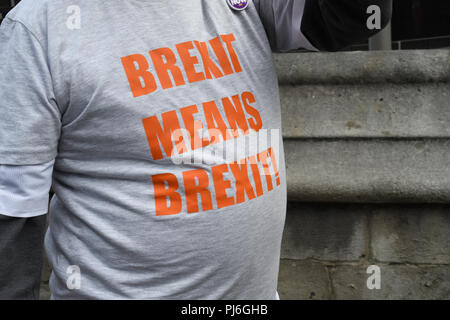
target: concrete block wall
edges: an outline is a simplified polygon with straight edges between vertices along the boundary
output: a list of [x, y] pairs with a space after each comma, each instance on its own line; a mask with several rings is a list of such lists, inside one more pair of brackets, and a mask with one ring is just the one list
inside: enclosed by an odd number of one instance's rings
[[[283, 238], [279, 282], [279, 291], [281, 299], [450, 299], [450, 50], [431, 50], [422, 51], [283, 54], [275, 56], [279, 75], [283, 117], [289, 200], [285, 232]], [[367, 288], [367, 267], [374, 264], [380, 268], [381, 289]]]
[[[279, 278], [279, 294], [282, 299], [450, 299], [450, 206], [443, 204], [359, 204], [337, 203], [310, 203], [290, 202], [282, 245], [282, 255]], [[380, 289], [369, 289], [366, 284], [368, 279], [367, 268], [373, 264], [380, 268]]]

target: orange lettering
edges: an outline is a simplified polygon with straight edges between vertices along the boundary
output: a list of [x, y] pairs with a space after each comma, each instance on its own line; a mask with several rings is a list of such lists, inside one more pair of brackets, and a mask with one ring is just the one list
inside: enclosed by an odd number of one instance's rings
[[[163, 126], [162, 128], [156, 116], [149, 117], [142, 120], [152, 155], [154, 160], [159, 160], [163, 158], [162, 151], [160, 147], [159, 140], [165, 152], [167, 157], [171, 157], [173, 149], [172, 133], [177, 130], [180, 130], [180, 126], [175, 109], [173, 110], [162, 114]], [[180, 154], [186, 151], [186, 147], [182, 135], [176, 143], [177, 151]]]
[[254, 156], [250, 156], [249, 159], [250, 164], [252, 171], [253, 176], [255, 184], [256, 192], [256, 194], [258, 197], [262, 195], [263, 193], [263, 189], [260, 174], [258, 166], [258, 164], [256, 161], [256, 157]]
[[225, 43], [233, 65], [235, 72], [237, 73], [243, 71], [236, 53], [231, 43], [232, 42], [236, 40], [233, 34], [228, 34], [226, 35], [221, 35], [221, 38]]
[[205, 80], [205, 75], [201, 72], [197, 72], [195, 69], [195, 65], [199, 64], [198, 58], [195, 56], [191, 56], [189, 51], [195, 48], [191, 40], [190, 42], [186, 42], [179, 44], [177, 44], [176, 47], [182, 61], [188, 80], [191, 83], [200, 81]]
[[[152, 73], [148, 71], [149, 65], [146, 59], [143, 55], [139, 54], [135, 54], [126, 57], [122, 57], [121, 60], [126, 74], [129, 82], [130, 88], [134, 97], [145, 95], [156, 91], [157, 87], [154, 77]], [[141, 79], [143, 80], [145, 85], [142, 87]], [[138, 67], [137, 69], [135, 64], [137, 62]]]
[[[186, 171], [182, 173], [183, 175], [185, 190], [186, 194], [187, 210], [189, 213], [198, 212], [199, 210], [197, 195], [198, 194], [200, 195], [202, 206], [203, 211], [212, 210], [212, 199], [210, 191], [208, 190], [209, 182], [208, 174], [204, 170], [200, 169], [196, 170]], [[199, 180], [197, 185], [196, 180]]]
[[248, 133], [248, 126], [243, 108], [242, 107], [239, 96], [236, 95], [232, 97], [234, 104], [227, 97], [222, 99], [222, 102], [227, 119], [229, 123], [230, 127], [233, 131], [235, 137], [239, 136], [238, 127], [243, 131], [244, 135]]
[[[206, 121], [209, 130], [213, 129], [218, 130], [221, 132], [223, 140], [227, 140], [231, 138], [228, 132], [226, 124], [225, 124], [215, 102], [211, 100], [210, 102], [206, 102], [202, 104]], [[211, 143], [218, 143], [218, 139], [214, 139]], [[210, 136], [214, 136], [211, 133]]]
[[249, 179], [248, 172], [247, 163], [245, 159], [241, 161], [241, 166], [236, 162], [230, 165], [231, 170], [235, 178], [236, 182], [236, 203], [241, 203], [245, 201], [245, 192], [250, 200], [255, 198], [254, 191]]
[[[169, 74], [169, 70], [172, 75], [174, 79], [176, 86], [184, 85], [185, 83], [181, 71], [179, 67], [175, 65], [176, 61], [176, 57], [172, 50], [168, 48], [159, 48], [149, 52], [155, 68], [158, 77], [163, 89], [167, 89], [173, 87], [172, 81]], [[164, 55], [166, 62], [162, 59]]]
[[276, 181], [277, 185], [280, 185], [280, 180], [278, 168], [275, 155], [274, 156], [273, 149], [271, 148], [269, 148], [268, 151], [269, 152], [272, 164], [275, 173]]
[[[153, 175], [152, 178], [154, 188], [155, 206], [157, 216], [171, 215], [178, 214], [182, 208], [181, 195], [176, 191], [179, 187], [177, 179], [175, 175], [169, 173], [163, 174]], [[168, 186], [166, 188], [166, 182]], [[169, 200], [169, 206], [167, 200]]]
[[209, 41], [218, 59], [223, 71], [225, 75], [229, 75], [234, 73], [232, 67], [225, 50], [219, 37], [217, 37]]
[[263, 152], [262, 152], [257, 155], [258, 156], [258, 160], [262, 163], [264, 171], [264, 174], [266, 178], [267, 185], [268, 191], [271, 191], [273, 188], [272, 178], [271, 175], [267, 160], [269, 155], [267, 150]]
[[206, 77], [208, 79], [212, 79], [212, 77], [211, 73], [213, 74], [214, 78], [220, 78], [224, 76], [223, 74], [213, 61], [211, 59], [209, 53], [208, 48], [205, 42], [193, 41], [196, 46], [201, 56], [201, 57], [205, 71]]
[[182, 116], [185, 126], [189, 133], [191, 142], [191, 146], [192, 150], [203, 147], [207, 146], [210, 142], [206, 139], [201, 139], [198, 133], [198, 130], [202, 129], [203, 125], [201, 121], [195, 121], [192, 114], [198, 113], [198, 109], [196, 105], [193, 105], [179, 109]]
[[252, 129], [256, 131], [259, 131], [262, 127], [262, 122], [261, 117], [257, 109], [253, 108], [250, 104], [251, 103], [255, 103], [256, 101], [255, 97], [254, 96], [251, 92], [243, 92], [242, 94], [243, 104], [244, 102], [244, 107], [247, 113], [251, 115], [255, 119], [248, 119], [249, 124]]
[[226, 191], [227, 189], [231, 188], [231, 181], [224, 179], [224, 173], [228, 171], [228, 167], [225, 163], [221, 165], [215, 166], [211, 168], [216, 195], [216, 197], [218, 208], [221, 208], [229, 206], [234, 205], [234, 197], [228, 197]]

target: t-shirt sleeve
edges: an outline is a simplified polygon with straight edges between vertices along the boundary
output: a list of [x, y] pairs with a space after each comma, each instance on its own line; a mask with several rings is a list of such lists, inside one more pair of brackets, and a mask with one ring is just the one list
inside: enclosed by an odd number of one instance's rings
[[22, 218], [27, 218], [42, 215], [48, 213], [49, 193], [52, 182], [53, 165], [55, 161], [53, 160], [44, 164], [23, 166], [3, 165], [0, 164], [0, 215]]
[[[305, 49], [313, 51], [336, 51], [351, 45], [367, 39], [386, 26], [392, 16], [392, 0], [254, 0], [256, 6], [270, 42], [273, 51], [282, 52], [299, 49]], [[372, 30], [367, 27], [367, 20], [369, 16], [366, 9], [373, 5], [379, 6], [381, 14], [381, 29], [377, 30]]]
[[29, 165], [45, 163], [52, 160], [56, 157], [61, 125], [61, 113], [58, 107], [53, 90], [52, 79], [47, 59], [47, 55], [43, 39], [39, 39], [24, 23], [11, 19], [7, 16], [0, 26], [0, 157], [0, 164], [19, 165]]

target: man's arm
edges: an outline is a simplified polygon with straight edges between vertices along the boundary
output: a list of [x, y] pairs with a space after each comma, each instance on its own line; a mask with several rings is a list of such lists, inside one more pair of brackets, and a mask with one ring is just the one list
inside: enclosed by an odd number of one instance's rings
[[53, 76], [50, 71], [48, 55], [48, 43], [46, 35], [46, 21], [43, 14], [37, 14], [35, 6], [39, 8], [40, 1], [22, 1], [9, 12], [0, 26], [0, 97], [0, 216], [0, 299], [37, 299], [41, 276], [40, 272], [42, 265], [42, 247], [45, 225], [45, 214], [48, 210], [48, 193], [50, 188], [53, 165], [53, 161], [56, 157], [61, 128], [62, 112], [59, 107], [54, 90]]
[[51, 185], [54, 160], [44, 164], [25, 166], [0, 165], [0, 289], [0, 299], [38, 299], [40, 286], [44, 237], [46, 222], [46, 214], [48, 210], [49, 192]]
[[25, 300], [23, 299], [35, 300], [39, 299], [39, 291], [41, 279], [41, 272], [43, 260], [43, 243], [46, 221], [46, 215], [29, 218], [18, 218], [0, 215], [0, 300]]
[[[273, 51], [288, 51], [302, 48], [310, 50], [329, 51], [335, 51], [367, 39], [378, 32], [387, 25], [392, 15], [392, 0], [254, 0], [255, 4], [267, 33]], [[379, 6], [381, 13], [381, 29], [377, 30], [370, 30], [367, 26], [367, 20], [370, 16], [367, 12], [368, 7], [374, 5]]]
[[[306, 0], [304, 14], [301, 29], [301, 31], [318, 50], [323, 51], [336, 51], [348, 46], [365, 40], [375, 34], [385, 27], [391, 19], [392, 11], [392, 0]], [[367, 20], [370, 16], [367, 12], [368, 7], [374, 5], [379, 6], [381, 13], [381, 29], [379, 30], [370, 30], [367, 26]]]

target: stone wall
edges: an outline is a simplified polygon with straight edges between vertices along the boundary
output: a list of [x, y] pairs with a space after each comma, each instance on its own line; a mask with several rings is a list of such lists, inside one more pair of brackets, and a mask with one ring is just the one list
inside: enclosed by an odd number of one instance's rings
[[[278, 68], [283, 114], [288, 186], [288, 212], [283, 240], [279, 282], [279, 292], [282, 299], [450, 299], [450, 119], [450, 50], [445, 50], [420, 51], [280, 54], [275, 57]], [[380, 268], [381, 289], [367, 288], [367, 267], [374, 264]]]
[[[450, 241], [450, 206], [443, 204], [354, 204], [332, 203], [310, 203], [290, 202], [282, 246], [282, 255], [279, 280], [279, 294], [282, 299], [450, 299], [450, 251], [448, 245]], [[366, 283], [369, 276], [366, 272], [369, 265], [376, 265], [380, 267], [381, 275], [381, 288], [369, 290]]]

